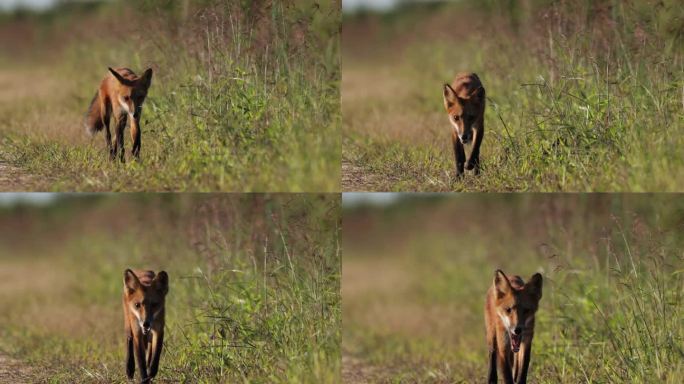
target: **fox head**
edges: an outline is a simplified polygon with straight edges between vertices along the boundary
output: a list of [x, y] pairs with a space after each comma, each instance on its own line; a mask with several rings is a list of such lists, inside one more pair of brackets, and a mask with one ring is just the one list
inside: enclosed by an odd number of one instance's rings
[[508, 333], [513, 352], [518, 352], [522, 336], [525, 331], [532, 328], [534, 323], [534, 317], [538, 307], [539, 302], [542, 296], [542, 276], [538, 273], [534, 274], [526, 284], [518, 275], [510, 279], [500, 270], [496, 270], [493, 284], [496, 290], [495, 306], [497, 314], [501, 320]]
[[127, 113], [137, 120], [139, 119], [142, 110], [142, 106], [148, 90], [151, 84], [151, 80], [153, 72], [152, 68], [148, 68], [141, 77], [125, 77], [109, 66], [109, 70], [113, 76], [117, 79], [121, 86], [119, 87], [118, 100], [112, 101], [118, 103]]
[[473, 126], [482, 112], [482, 104], [484, 96], [484, 87], [479, 87], [469, 91], [467, 87], [457, 87], [460, 93], [455, 90], [448, 84], [444, 84], [444, 92], [443, 90], [444, 103], [449, 119], [457, 134], [460, 140], [464, 144], [469, 143], [473, 137]]
[[164, 310], [165, 302], [165, 297], [168, 292], [168, 276], [165, 271], [161, 271], [150, 281], [146, 281], [147, 284], [143, 284], [135, 273], [131, 270], [127, 269], [124, 274], [124, 286], [125, 302], [131, 312], [136, 318], [143, 334], [147, 334], [158, 315]]

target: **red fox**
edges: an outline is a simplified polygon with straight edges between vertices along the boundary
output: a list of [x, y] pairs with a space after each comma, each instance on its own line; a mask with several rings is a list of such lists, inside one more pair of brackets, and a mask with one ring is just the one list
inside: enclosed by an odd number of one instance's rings
[[162, 271], [155, 275], [153, 271], [135, 270], [127, 269], [124, 273], [124, 290], [123, 297], [124, 323], [126, 338], [126, 374], [129, 379], [133, 379], [135, 371], [135, 360], [140, 372], [141, 383], [147, 383], [157, 375], [163, 344], [165, 319], [165, 298], [168, 292], [168, 276], [166, 272]]
[[[480, 165], [479, 156], [484, 133], [485, 90], [478, 76], [474, 73], [459, 73], [452, 84], [444, 84], [443, 94], [445, 107], [450, 121], [453, 127], [452, 134], [452, 141], [456, 163], [456, 176], [461, 178], [465, 169], [474, 171], [475, 175], [479, 174]], [[464, 145], [473, 141], [472, 151], [466, 162]]]
[[531, 356], [531, 347], [534, 334], [535, 315], [542, 295], [542, 276], [538, 272], [532, 276], [528, 283], [524, 282], [520, 276], [513, 276], [509, 279], [502, 270], [497, 270], [492, 284], [487, 293], [485, 309], [486, 338], [488, 346], [489, 360], [488, 384], [497, 384], [497, 367], [503, 376], [505, 384], [525, 384]]
[[[124, 153], [124, 130], [128, 119], [130, 119], [130, 132], [132, 143], [131, 154], [139, 160], [141, 141], [140, 119], [143, 103], [150, 85], [153, 72], [149, 67], [140, 78], [128, 68], [108, 68], [110, 73], [105, 76], [86, 113], [85, 122], [86, 130], [92, 135], [105, 128], [105, 140], [111, 159], [115, 159], [118, 153], [122, 162], [125, 160]], [[115, 132], [116, 136], [113, 144], [109, 127], [110, 117], [114, 117], [116, 128]]]

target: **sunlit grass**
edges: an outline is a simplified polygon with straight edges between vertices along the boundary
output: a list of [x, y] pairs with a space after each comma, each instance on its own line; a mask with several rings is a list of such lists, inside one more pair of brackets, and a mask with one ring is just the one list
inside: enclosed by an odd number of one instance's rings
[[[602, 4], [571, 1], [534, 7], [528, 12], [525, 26], [511, 27], [502, 3], [491, 3], [492, 10], [482, 10], [480, 2], [473, 2], [474, 10], [459, 4], [445, 4], [420, 12], [417, 6], [385, 17], [355, 16], [345, 17], [343, 106], [344, 161], [363, 169], [374, 181], [372, 190], [449, 191], [679, 191], [684, 183], [684, 159], [676, 150], [682, 143], [683, 112], [681, 91], [684, 85], [681, 35], [663, 28], [664, 21], [677, 18], [673, 5], [663, 5], [657, 10], [663, 19], [644, 12], [641, 2], [614, 2], [609, 22], [600, 23]], [[455, 179], [453, 152], [450, 145], [450, 128], [441, 100], [441, 85], [463, 70], [477, 72], [488, 92], [484, 142], [482, 148], [483, 173], [479, 178], [469, 174], [462, 180]], [[448, 19], [469, 19], [468, 28], [450, 29]], [[377, 82], [361, 81], [377, 73]], [[413, 24], [410, 35], [401, 26]], [[607, 30], [608, 23], [618, 24]], [[351, 184], [343, 189], [353, 191]]]
[[[20, 100], [10, 100], [1, 108], [10, 122], [0, 127], [5, 137], [2, 156], [36, 176], [49, 176], [59, 181], [43, 180], [39, 188], [49, 190], [146, 191], [339, 191], [340, 141], [338, 38], [339, 11], [333, 1], [316, 6], [310, 1], [293, 4], [278, 3], [257, 16], [246, 13], [257, 4], [211, 2], [195, 7], [182, 19], [178, 5], [162, 8], [158, 1], [103, 5], [99, 14], [88, 14], [85, 23], [127, 18], [131, 23], [128, 39], [116, 39], [101, 33], [68, 43], [50, 63], [49, 71], [45, 70], [45, 60], [39, 56], [15, 75], [30, 77], [40, 70], [42, 75], [34, 81], [43, 83], [50, 78], [49, 94]], [[102, 132], [89, 141], [82, 128], [82, 117], [108, 66], [127, 66], [139, 73], [151, 66], [155, 71], [142, 116], [142, 163], [110, 164], [107, 159]], [[125, 146], [129, 152], [132, 145], [126, 131]]]
[[[340, 362], [340, 252], [337, 240], [339, 228], [339, 199], [335, 196], [239, 196], [191, 195], [179, 196], [84, 197], [58, 201], [65, 207], [44, 208], [25, 217], [23, 234], [0, 237], [1, 267], [7, 274], [3, 285], [0, 348], [36, 368], [32, 372], [48, 382], [125, 382], [123, 315], [121, 307], [122, 273], [126, 267], [166, 270], [170, 277], [165, 341], [158, 382], [339, 383]], [[19, 220], [6, 211], [0, 221]], [[43, 238], [40, 244], [32, 243], [29, 238]], [[62, 227], [55, 231], [48, 230], [60, 222]]]
[[[543, 295], [537, 317], [529, 382], [542, 383], [677, 383], [684, 370], [682, 342], [684, 336], [682, 244], [676, 224], [681, 220], [682, 204], [676, 195], [650, 196], [556, 196], [530, 195], [511, 197], [500, 195], [471, 196], [413, 199], [383, 212], [345, 210], [343, 290], [343, 353], [373, 375], [375, 383], [468, 383], [486, 380], [487, 364], [483, 309], [486, 291], [497, 267], [526, 279], [539, 270], [544, 276]], [[381, 278], [369, 279], [370, 271], [382, 270]], [[350, 376], [354, 367], [344, 367]]]

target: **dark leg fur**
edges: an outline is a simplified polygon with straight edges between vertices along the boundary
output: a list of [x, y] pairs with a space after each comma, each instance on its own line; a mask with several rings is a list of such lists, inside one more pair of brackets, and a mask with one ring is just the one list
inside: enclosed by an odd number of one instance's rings
[[498, 366], [499, 370], [503, 376], [505, 384], [515, 384], [512, 375], [512, 371], [510, 357], [506, 356], [499, 351], [497, 361], [498, 359]]
[[147, 337], [147, 341], [145, 342], [146, 358], [147, 367], [149, 368], [152, 360], [152, 338], [148, 335]]
[[126, 348], [126, 374], [129, 379], [133, 379], [135, 371], [134, 348], [133, 337], [130, 333], [127, 335]]
[[512, 366], [513, 374], [513, 379], [515, 383], [517, 383], [519, 379], [521, 370], [520, 367], [520, 358], [522, 354], [522, 351], [520, 351], [516, 354], [514, 354], [513, 361], [513, 368]]
[[145, 347], [146, 342], [144, 337], [141, 333], [138, 336], [137, 342], [135, 346], [135, 355], [137, 362], [139, 373], [140, 373], [141, 383], [147, 383], [150, 379], [147, 372], [146, 358]]
[[474, 134], [474, 139], [473, 148], [469, 159], [466, 164], [466, 169], [473, 170], [476, 175], [479, 175], [480, 171], [480, 159], [479, 161], [480, 148], [484, 135], [484, 121], [485, 99], [484, 92], [482, 95], [483, 102], [482, 111], [482, 115], [480, 119], [476, 124]]
[[497, 352], [495, 346], [490, 346], [489, 357], [489, 361], [488, 384], [497, 384], [498, 377], [497, 376]]
[[528, 371], [529, 365], [531, 358], [531, 339], [524, 347], [523, 351], [520, 352], [525, 354], [522, 363], [521, 371], [517, 383], [520, 384], [526, 384], [527, 373]]
[[163, 332], [160, 332], [155, 340], [153, 340], [153, 347], [152, 345], [153, 351], [152, 360], [150, 366], [150, 377], [154, 378], [158, 371], [160, 356], [162, 351], [163, 345], [163, 339], [164, 335]]
[[140, 116], [136, 117], [134, 122], [131, 122], [130, 131], [132, 142], [132, 146], [131, 153], [133, 157], [139, 160], [140, 154], [141, 138], [140, 123], [139, 125]]
[[469, 158], [465, 166], [466, 170], [473, 170], [474, 168], [474, 172], [477, 176], [480, 172], [479, 168], [480, 162], [479, 163], [480, 146], [482, 142], [484, 134], [484, 129], [482, 125], [475, 130], [475, 135], [474, 139], [473, 148]]
[[107, 106], [104, 114], [102, 118], [103, 128], [104, 126], [105, 132], [105, 137], [106, 145], [107, 149], [110, 154], [110, 158], [112, 155], [112, 149], [111, 134], [109, 124], [110, 126], [111, 111], [111, 107]]
[[464, 172], [465, 153], [463, 145], [454, 132], [452, 135], [452, 139], [454, 150], [456, 166], [456, 176], [457, 178], [462, 176]]
[[115, 130], [116, 137], [111, 157], [113, 161], [118, 154], [120, 157], [120, 161], [125, 163], [124, 135], [123, 137], [125, 127], [127, 122], [127, 114], [121, 114], [118, 118]]

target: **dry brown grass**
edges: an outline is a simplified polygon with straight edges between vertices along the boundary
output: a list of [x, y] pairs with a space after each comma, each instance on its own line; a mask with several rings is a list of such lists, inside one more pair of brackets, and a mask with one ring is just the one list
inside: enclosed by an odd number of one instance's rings
[[[85, 133], [82, 123], [82, 115], [74, 115], [71, 111], [75, 96], [77, 87], [75, 83], [55, 74], [48, 65], [42, 65], [23, 68], [19, 67], [5, 68], [0, 71], [0, 113], [8, 117], [7, 126], [11, 126], [13, 130], [19, 130], [22, 134], [34, 136], [39, 140], [59, 142], [65, 145], [87, 145], [92, 141]], [[97, 140], [102, 144], [104, 149], [104, 140]], [[93, 85], [93, 94], [97, 88]], [[0, 130], [7, 127], [0, 126]]]

